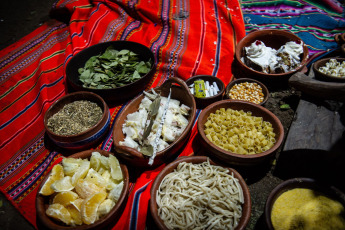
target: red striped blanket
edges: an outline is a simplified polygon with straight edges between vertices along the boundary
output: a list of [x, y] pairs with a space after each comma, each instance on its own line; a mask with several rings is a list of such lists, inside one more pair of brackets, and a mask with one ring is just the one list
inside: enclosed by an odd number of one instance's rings
[[[51, 20], [18, 42], [0, 52], [0, 149], [1, 153], [0, 164], [0, 189], [30, 223], [36, 226], [35, 198], [38, 187], [43, 178], [55, 164], [61, 161], [62, 154], [54, 150], [48, 150], [45, 146], [45, 135], [43, 121], [44, 113], [54, 101], [66, 94], [64, 69], [71, 57], [85, 48], [97, 43], [114, 40], [126, 40], [139, 42], [147, 46], [154, 52], [157, 65], [157, 70], [150, 88], [160, 85], [167, 79], [174, 76], [186, 79], [194, 75], [203, 74], [218, 76], [226, 84], [232, 79], [231, 66], [233, 59], [235, 44], [245, 35], [245, 31], [241, 9], [238, 1], [210, 1], [196, 0], [188, 1], [152, 0], [144, 1], [72, 0], [61, 0], [54, 5], [52, 14], [66, 22]], [[151, 183], [161, 168], [156, 170], [143, 172], [132, 185], [126, 209], [115, 228], [124, 229], [144, 229]], [[181, 155], [193, 154], [192, 142], [197, 131], [195, 126], [189, 142]], [[99, 148], [110, 151], [112, 144], [111, 130]], [[111, 108], [111, 127], [122, 106]]]

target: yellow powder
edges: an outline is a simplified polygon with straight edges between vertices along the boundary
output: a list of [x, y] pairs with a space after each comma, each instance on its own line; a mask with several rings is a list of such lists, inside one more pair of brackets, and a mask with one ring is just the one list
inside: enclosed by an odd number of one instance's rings
[[310, 189], [297, 188], [288, 191], [279, 196], [275, 202], [272, 209], [271, 220], [275, 230], [305, 230], [309, 229], [316, 230], [345, 230], [344, 208], [342, 204]]

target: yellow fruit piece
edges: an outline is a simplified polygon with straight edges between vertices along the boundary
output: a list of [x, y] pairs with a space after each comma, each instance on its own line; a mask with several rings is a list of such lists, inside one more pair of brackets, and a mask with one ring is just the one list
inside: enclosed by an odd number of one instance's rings
[[110, 171], [112, 178], [119, 181], [123, 180], [123, 176], [122, 173], [118, 159], [114, 156], [110, 154], [109, 157], [109, 163], [111, 171]]
[[86, 160], [82, 162], [79, 168], [72, 177], [72, 185], [74, 185], [75, 186], [79, 179], [84, 179], [87, 174], [90, 167], [90, 162], [87, 160]]
[[69, 176], [73, 176], [74, 173], [78, 170], [80, 166], [83, 161], [82, 159], [78, 158], [64, 158], [62, 161], [62, 163], [65, 175]]
[[66, 206], [70, 204], [74, 201], [79, 197], [78, 194], [72, 191], [65, 191], [58, 193], [53, 199], [53, 204], [56, 203], [62, 204], [62, 205], [66, 207]]
[[83, 222], [83, 223], [88, 224], [93, 224], [99, 218], [98, 215], [97, 211], [99, 206], [106, 198], [107, 194], [104, 192], [99, 192], [86, 199], [82, 205], [81, 210], [81, 214]]
[[113, 200], [109, 199], [105, 199], [99, 206], [98, 210], [98, 214], [100, 217], [105, 215], [108, 214], [115, 205], [115, 202]]
[[63, 168], [62, 165], [58, 164], [56, 164], [52, 169], [52, 170], [48, 178], [44, 184], [39, 192], [41, 194], [46, 196], [51, 195], [55, 192], [54, 191], [51, 187], [51, 186], [54, 182], [63, 178], [64, 176]]
[[92, 155], [90, 159], [90, 167], [97, 171], [100, 169], [101, 165], [101, 154], [98, 152], [92, 152]]
[[117, 202], [121, 195], [123, 189], [124, 183], [122, 180], [119, 184], [118, 184], [109, 192], [108, 197], [109, 198], [116, 202]]
[[103, 178], [101, 174], [100, 174], [92, 168], [90, 168], [87, 175], [86, 174], [85, 181], [86, 181], [90, 182], [100, 187], [105, 187], [107, 183], [105, 179]]
[[71, 182], [71, 178], [70, 176], [66, 176], [59, 180], [58, 180], [51, 184], [51, 188], [56, 192], [58, 192], [71, 191], [74, 187]]
[[80, 179], [76, 185], [75, 188], [76, 191], [79, 196], [84, 199], [89, 197], [96, 193], [98, 193], [102, 191], [103, 189], [99, 187], [93, 183], [90, 182], [82, 179]]
[[75, 200], [70, 203], [79, 211], [81, 210], [81, 206], [84, 201], [84, 199], [80, 198], [79, 198]]
[[69, 212], [63, 205], [56, 203], [57, 204], [52, 204], [47, 208], [46, 213], [48, 216], [60, 221], [64, 222], [65, 224], [70, 225], [72, 224], [72, 220], [71, 216]]
[[69, 205], [66, 207], [69, 212], [71, 216], [72, 221], [72, 225], [81, 225], [83, 224], [80, 211], [73, 205]]

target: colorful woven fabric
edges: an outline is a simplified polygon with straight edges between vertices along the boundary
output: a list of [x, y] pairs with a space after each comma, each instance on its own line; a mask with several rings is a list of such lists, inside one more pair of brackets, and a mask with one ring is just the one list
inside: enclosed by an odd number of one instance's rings
[[[308, 44], [312, 60], [337, 46], [333, 39], [335, 34], [344, 32], [345, 24], [343, 10], [335, 0], [323, 1], [256, 1], [242, 0], [242, 6], [236, 1], [211, 1], [195, 0], [187, 1], [151, 0], [147, 1], [71, 0], [60, 0], [53, 7], [53, 15], [60, 20], [51, 20], [18, 42], [0, 52], [0, 189], [30, 223], [36, 226], [35, 198], [39, 184], [55, 164], [61, 161], [62, 153], [45, 147], [45, 136], [43, 122], [44, 113], [54, 101], [66, 94], [64, 68], [73, 55], [85, 48], [97, 43], [114, 40], [126, 40], [139, 42], [147, 46], [154, 52], [158, 70], [148, 88], [159, 86], [170, 77], [179, 77], [185, 80], [194, 75], [205, 74], [217, 76], [226, 84], [232, 80], [231, 65], [233, 60], [235, 44], [247, 33], [258, 29], [274, 28], [291, 30]], [[139, 176], [132, 184], [126, 208], [114, 229], [144, 229], [146, 220], [151, 183], [164, 165], [154, 170], [138, 172]], [[189, 141], [181, 155], [190, 155], [198, 151], [195, 141], [197, 130], [194, 125]], [[99, 148], [111, 151], [112, 139], [111, 130]], [[111, 129], [119, 127], [113, 127], [116, 116], [124, 107], [111, 108]]]
[[[1, 51], [0, 56], [0, 82], [1, 88], [0, 105], [0, 149], [2, 157], [0, 159], [0, 189], [16, 207], [35, 227], [36, 225], [35, 198], [39, 184], [55, 164], [61, 161], [62, 153], [45, 147], [45, 137], [43, 119], [45, 112], [54, 101], [66, 94], [64, 70], [69, 60], [76, 54], [85, 48], [98, 43], [115, 40], [124, 40], [135, 41], [147, 46], [154, 52], [157, 65], [157, 71], [152, 82], [148, 87], [155, 87], [160, 85], [167, 79], [174, 76], [186, 79], [194, 75], [203, 74], [218, 76], [226, 85], [231, 79], [232, 75], [230, 66], [233, 60], [235, 45], [245, 34], [243, 19], [240, 4], [236, 1], [204, 1], [200, 0], [186, 1], [155, 0], [145, 1], [110, 1], [82, 0], [76, 1], [67, 0], [55, 2], [52, 15], [66, 23], [52, 20], [15, 44]], [[126, 208], [115, 228], [120, 229], [144, 229], [148, 204], [151, 183], [161, 168], [151, 171], [140, 172], [139, 178], [132, 184]], [[99, 148], [111, 151], [112, 143], [111, 130]], [[193, 154], [192, 141], [197, 131], [194, 126], [190, 141], [181, 155]], [[112, 114], [111, 125], [113, 130], [114, 120], [123, 107], [110, 108]]]

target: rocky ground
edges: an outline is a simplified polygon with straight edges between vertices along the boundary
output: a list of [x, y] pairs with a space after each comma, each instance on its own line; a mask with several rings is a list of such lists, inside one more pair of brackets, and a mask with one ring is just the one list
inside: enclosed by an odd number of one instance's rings
[[[0, 50], [12, 44], [38, 27], [43, 23], [49, 19], [49, 11], [55, 0], [47, 0], [43, 1], [37, 0], [26, 1], [16, 0], [2, 0], [2, 5], [0, 8], [0, 29], [1, 33], [0, 40]], [[261, 229], [262, 223], [262, 215], [267, 197], [270, 192], [281, 180], [272, 175], [272, 171], [274, 168], [274, 161], [268, 165], [259, 169], [252, 169], [251, 171], [261, 172], [254, 177], [249, 176], [247, 181], [251, 191], [253, 208], [252, 213], [252, 217], [248, 229]], [[294, 117], [294, 113], [297, 107], [300, 96], [299, 92], [287, 88], [278, 90], [274, 88], [270, 88], [271, 92], [270, 97], [264, 106], [278, 116], [284, 127], [286, 134]], [[2, 193], [0, 193], [0, 229], [34, 229], [6, 199]]]

